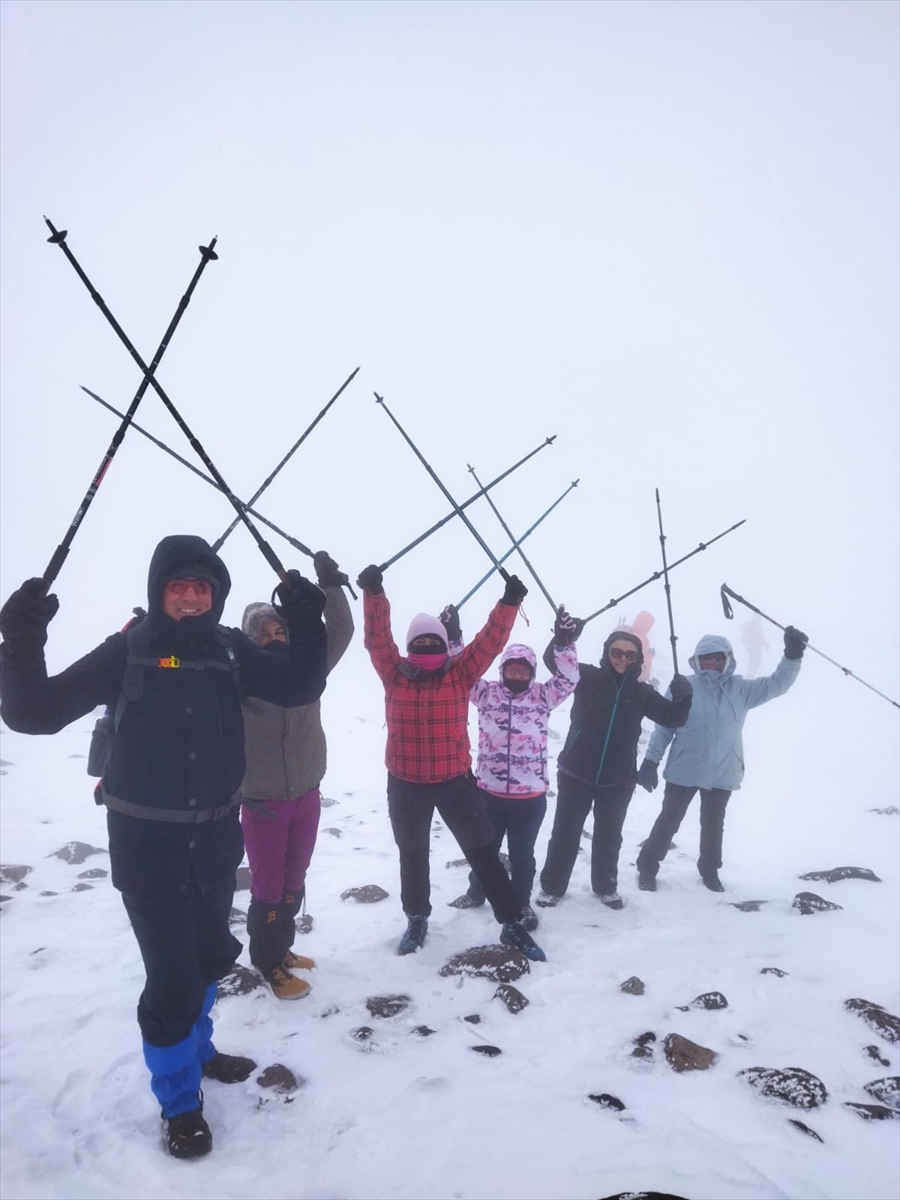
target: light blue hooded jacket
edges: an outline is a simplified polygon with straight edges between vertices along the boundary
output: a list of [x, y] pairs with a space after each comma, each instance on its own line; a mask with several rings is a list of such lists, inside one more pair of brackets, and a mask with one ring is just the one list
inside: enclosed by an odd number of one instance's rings
[[[667, 781], [684, 786], [733, 791], [740, 788], [744, 773], [742, 730], [748, 711], [773, 699], [787, 691], [797, 678], [802, 661], [783, 658], [770, 676], [750, 680], [736, 675], [732, 646], [726, 638], [716, 635], [707, 635], [701, 638], [689, 663], [692, 670], [693, 698], [689, 716], [684, 726], [676, 730], [657, 725], [649, 741], [646, 757], [650, 762], [659, 763], [671, 741], [671, 747], [663, 774]], [[728, 659], [723, 673], [712, 670], [700, 671], [698, 665], [700, 654], [724, 652]]]

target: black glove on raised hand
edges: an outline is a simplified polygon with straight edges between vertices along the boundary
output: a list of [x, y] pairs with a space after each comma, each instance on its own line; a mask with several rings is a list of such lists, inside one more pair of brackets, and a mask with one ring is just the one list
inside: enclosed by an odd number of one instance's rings
[[784, 657], [790, 660], [798, 660], [802, 658], [809, 639], [807, 635], [793, 626], [787, 626], [784, 631]]
[[357, 585], [365, 591], [372, 595], [383, 594], [383, 575], [380, 569], [377, 565], [371, 564], [362, 570], [357, 579]]
[[0, 633], [8, 653], [19, 656], [26, 656], [40, 652], [47, 640], [47, 626], [59, 609], [59, 601], [55, 594], [46, 594], [46, 586], [42, 578], [32, 578], [25, 581], [7, 600], [0, 611]]
[[339, 587], [349, 584], [349, 578], [347, 574], [340, 571], [339, 567], [335, 560], [325, 551], [319, 551], [312, 557], [318, 583], [322, 587]]
[[325, 593], [321, 588], [304, 577], [295, 568], [287, 571], [287, 580], [276, 587], [273, 599], [273, 606], [276, 612], [288, 625], [289, 632], [295, 636], [308, 636], [320, 621], [325, 603]]
[[440, 614], [439, 618], [445, 628], [449, 642], [459, 642], [462, 638], [462, 634], [458, 608], [451, 604], [445, 607]]
[[649, 792], [654, 791], [658, 785], [659, 780], [657, 763], [645, 758], [637, 773], [636, 783]]
[[564, 606], [560, 606], [557, 612], [554, 627], [554, 644], [559, 647], [569, 646], [577, 640], [583, 630], [584, 622], [572, 616], [565, 610]]
[[517, 607], [528, 593], [528, 589], [517, 576], [513, 575], [507, 579], [504, 593], [500, 602], [509, 606]]
[[670, 693], [672, 700], [678, 702], [692, 697], [692, 685], [689, 680], [680, 674], [675, 674], [672, 679], [670, 686]]

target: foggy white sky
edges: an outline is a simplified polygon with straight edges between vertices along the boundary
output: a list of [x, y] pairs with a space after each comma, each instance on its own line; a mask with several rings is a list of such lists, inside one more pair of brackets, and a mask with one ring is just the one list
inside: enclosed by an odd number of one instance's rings
[[[673, 559], [745, 516], [748, 524], [671, 577], [682, 657], [705, 631], [741, 633], [722, 619], [717, 587], [723, 580], [894, 697], [898, 695], [898, 6], [893, 3], [524, 3], [27, 2], [2, 4], [2, 595], [46, 567], [117, 424], [78, 389], [82, 382], [124, 410], [140, 375], [60, 252], [46, 243], [42, 213], [69, 232], [69, 245], [142, 354], [149, 360], [198, 261], [196, 247], [217, 233], [220, 261], [207, 268], [158, 376], [236, 493], [248, 496], [352, 369], [361, 374], [258, 507], [313, 548], [326, 547], [351, 573], [390, 556], [448, 507], [371, 396], [377, 389], [459, 499], [473, 491], [467, 463], [488, 479], [554, 432], [559, 439], [494, 494], [510, 526], [521, 532], [576, 477], [582, 483], [525, 547], [555, 597], [585, 614], [658, 567], [654, 486], [661, 490]], [[56, 670], [111, 632], [143, 598], [147, 559], [161, 535], [193, 531], [214, 540], [232, 518], [224, 500], [133, 432], [127, 436], [57, 582], [62, 608], [52, 628], [49, 661]], [[451, 525], [390, 571], [386, 584], [401, 626], [413, 613], [457, 599], [484, 572], [484, 555], [466, 532]], [[874, 720], [874, 737], [896, 738], [896, 712], [823, 664], [814, 664], [822, 705], [846, 705]], [[222, 551], [235, 579], [228, 621], [275, 581], [241, 528]], [[582, 647], [591, 656], [618, 617], [648, 607], [665, 626], [660, 583], [591, 626]], [[192, 452], [152, 391], [136, 418], [189, 458]], [[499, 554], [506, 540], [482, 503], [470, 515]], [[500, 590], [489, 584], [463, 614], [470, 634]], [[532, 589], [532, 641], [543, 644], [549, 609]], [[288, 566], [299, 556], [272, 534], [272, 544]]]

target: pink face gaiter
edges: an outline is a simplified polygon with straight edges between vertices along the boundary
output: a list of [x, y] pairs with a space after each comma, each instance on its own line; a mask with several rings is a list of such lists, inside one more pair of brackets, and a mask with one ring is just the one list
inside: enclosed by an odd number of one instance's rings
[[409, 662], [411, 666], [429, 671], [435, 671], [441, 668], [447, 660], [448, 656], [447, 652], [442, 652], [435, 654], [427, 654], [410, 652], [407, 656]]

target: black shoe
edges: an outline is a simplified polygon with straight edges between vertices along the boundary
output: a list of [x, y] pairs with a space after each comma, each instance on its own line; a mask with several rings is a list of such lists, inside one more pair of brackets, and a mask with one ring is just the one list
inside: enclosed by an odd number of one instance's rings
[[546, 956], [544, 952], [535, 942], [519, 922], [512, 922], [501, 925], [500, 941], [503, 945], [511, 947], [517, 950], [527, 958], [533, 961], [546, 961]]
[[717, 871], [713, 871], [702, 874], [701, 878], [706, 888], [714, 892], [720, 893], [726, 890], [719, 877]]
[[517, 920], [524, 930], [530, 933], [537, 929], [539, 924], [539, 918], [530, 905], [525, 905], [519, 912]]
[[406, 955], [417, 952], [423, 945], [427, 934], [428, 922], [428, 917], [423, 915], [415, 915], [408, 918], [408, 927], [399, 944], [397, 951], [398, 955]]
[[598, 897], [605, 906], [613, 910], [618, 911], [623, 909], [625, 905], [624, 900], [615, 892], [608, 894], [598, 894]]
[[645, 870], [638, 870], [638, 886], [639, 890], [649, 892], [655, 892], [657, 889], [656, 877]]
[[171, 1156], [184, 1159], [204, 1156], [212, 1150], [212, 1138], [210, 1129], [202, 1114], [202, 1107], [188, 1112], [164, 1119], [165, 1140], [167, 1149]]
[[241, 1056], [230, 1055], [217, 1052], [213, 1057], [202, 1065], [202, 1073], [204, 1077], [227, 1084], [245, 1081], [256, 1068], [257, 1064], [251, 1059]]

